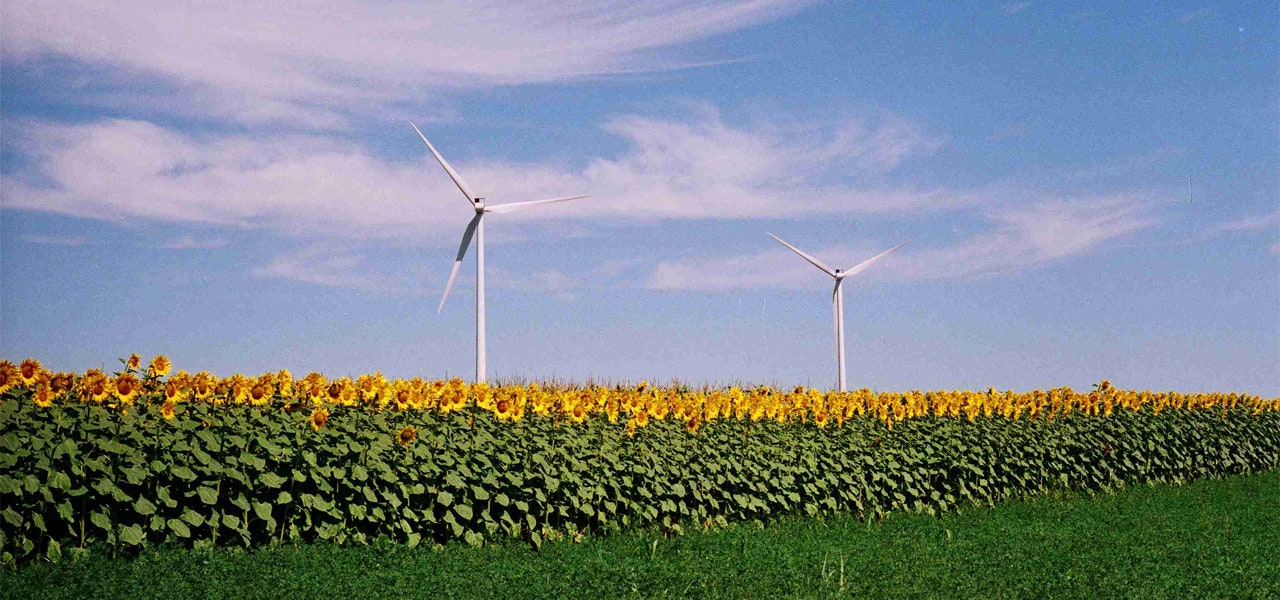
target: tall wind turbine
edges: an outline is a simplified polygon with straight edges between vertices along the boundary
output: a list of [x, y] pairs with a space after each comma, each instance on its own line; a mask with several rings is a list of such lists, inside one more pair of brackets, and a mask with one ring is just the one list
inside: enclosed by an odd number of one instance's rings
[[475, 215], [466, 228], [437, 312], [441, 312], [474, 234], [477, 246], [476, 313], [476, 382], [486, 382], [485, 318], [484, 215], [488, 213], [508, 213], [534, 206], [585, 198], [585, 195], [494, 205], [486, 205], [483, 198], [475, 195], [463, 179], [437, 151], [417, 127], [411, 121], [410, 124], [474, 209]]
[[840, 392], [846, 391], [845, 358], [843, 300], [842, 283], [845, 278], [861, 272], [877, 261], [900, 248], [909, 242], [904, 242], [851, 268], [843, 270], [837, 269], [832, 269], [814, 257], [800, 250], [794, 246], [768, 232], [768, 235], [794, 252], [825, 273], [833, 277], [835, 281], [833, 293], [833, 306], [835, 329], [836, 358], [838, 367], [838, 387]]

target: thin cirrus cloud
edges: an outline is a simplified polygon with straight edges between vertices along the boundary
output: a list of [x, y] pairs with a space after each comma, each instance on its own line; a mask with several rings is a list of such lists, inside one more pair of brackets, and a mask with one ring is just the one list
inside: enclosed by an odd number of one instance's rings
[[[110, 120], [83, 125], [31, 122], [16, 128], [21, 138], [12, 143], [33, 169], [4, 176], [3, 207], [102, 219], [133, 219], [267, 229], [292, 236], [415, 243], [425, 235], [454, 232], [469, 212], [447, 176], [426, 157], [400, 163], [377, 158], [356, 145], [313, 134], [263, 138], [240, 135], [200, 138], [140, 120]], [[908, 161], [933, 153], [944, 143], [915, 124], [899, 119], [847, 119], [833, 127], [762, 124], [731, 126], [714, 110], [706, 109], [686, 120], [663, 120], [634, 116], [618, 117], [601, 126], [604, 132], [628, 140], [629, 148], [617, 157], [596, 157], [577, 170], [554, 164], [477, 163], [456, 165], [479, 193], [498, 202], [590, 193], [592, 211], [534, 211], [502, 216], [515, 222], [550, 218], [634, 220], [767, 218], [791, 215], [800, 207], [807, 213], [920, 214], [973, 204], [978, 193], [884, 184], [884, 176]], [[844, 183], [852, 172], [861, 185]]]
[[[873, 271], [859, 277], [886, 280], [978, 279], [1026, 268], [1090, 251], [1101, 245], [1155, 224], [1157, 219], [1150, 215], [1145, 200], [1124, 196], [1040, 200], [1024, 205], [1010, 205], [987, 213], [990, 229], [949, 244], [929, 246], [917, 243], [911, 251], [889, 256]], [[667, 290], [716, 291], [771, 288], [788, 289], [809, 286], [826, 277], [785, 249], [771, 249], [744, 255], [721, 257], [693, 257], [661, 262], [653, 270], [644, 285], [650, 289]], [[834, 246], [811, 248], [800, 246], [829, 264], [849, 267], [878, 253], [884, 248]]]
[[[811, 2], [803, 0], [671, 0], [621, 5], [606, 1], [480, 3], [458, 0], [423, 3], [356, 3], [330, 0], [300, 5], [290, 3], [120, 2], [48, 0], [7, 2], [2, 47], [7, 61], [30, 62], [56, 58], [117, 70], [108, 77], [161, 81], [165, 90], [149, 101], [162, 103], [160, 96], [178, 97], [169, 108], [189, 111], [193, 103], [183, 96], [199, 96], [202, 109], [218, 117], [245, 122], [288, 121], [314, 127], [342, 126], [345, 115], [366, 105], [384, 108], [391, 103], [420, 97], [426, 90], [572, 80], [591, 76], [670, 69], [734, 57], [681, 58], [669, 54], [673, 47], [791, 15]], [[90, 78], [111, 87], [106, 74]], [[122, 87], [138, 89], [136, 80]]]

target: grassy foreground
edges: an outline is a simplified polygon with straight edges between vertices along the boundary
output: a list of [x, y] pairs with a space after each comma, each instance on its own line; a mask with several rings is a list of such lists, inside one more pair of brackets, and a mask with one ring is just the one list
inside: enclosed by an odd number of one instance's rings
[[161, 549], [124, 561], [98, 557], [75, 564], [34, 564], [0, 572], [0, 597], [96, 598], [411, 597], [830, 597], [838, 596], [1032, 598], [1059, 597], [1280, 598], [1280, 471], [1177, 486], [1140, 486], [1114, 494], [1015, 502], [936, 518], [896, 514], [878, 526], [847, 517], [785, 520], [762, 529], [751, 524], [673, 538], [633, 533], [572, 543], [547, 543], [540, 554], [520, 545], [498, 545], [479, 549], [458, 545], [445, 548], [287, 546], [250, 551]]

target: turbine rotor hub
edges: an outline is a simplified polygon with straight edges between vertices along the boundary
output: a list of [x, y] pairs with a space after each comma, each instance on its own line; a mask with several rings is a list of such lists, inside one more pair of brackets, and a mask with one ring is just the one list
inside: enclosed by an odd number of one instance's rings
[[474, 208], [477, 214], [482, 214], [485, 210], [484, 198], [476, 198], [474, 201]]

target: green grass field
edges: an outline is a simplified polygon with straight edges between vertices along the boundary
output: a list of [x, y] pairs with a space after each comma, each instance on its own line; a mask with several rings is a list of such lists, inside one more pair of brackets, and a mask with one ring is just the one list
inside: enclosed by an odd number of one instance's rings
[[289, 546], [249, 551], [151, 550], [136, 558], [115, 560], [99, 557], [73, 564], [32, 564], [0, 574], [0, 593], [7, 597], [94, 598], [388, 597], [503, 597], [536, 598], [591, 597], [978, 597], [982, 598], [1115, 597], [1190, 598], [1280, 598], [1280, 471], [1177, 487], [1143, 486], [1113, 494], [1013, 502], [936, 518], [896, 514], [878, 526], [850, 518], [786, 519], [763, 528], [750, 524], [670, 538], [634, 533], [582, 541], [548, 543], [540, 553], [514, 543], [477, 549], [457, 544], [444, 548]]

